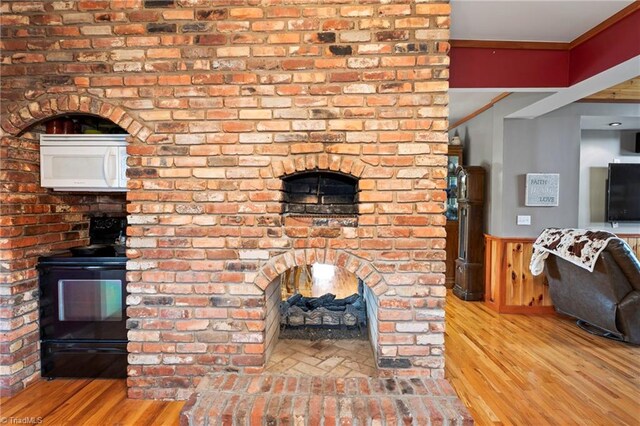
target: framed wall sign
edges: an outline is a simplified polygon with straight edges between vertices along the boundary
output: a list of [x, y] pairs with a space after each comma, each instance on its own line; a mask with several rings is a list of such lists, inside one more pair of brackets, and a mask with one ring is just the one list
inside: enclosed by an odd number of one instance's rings
[[528, 173], [526, 176], [526, 192], [525, 206], [558, 206], [559, 200], [559, 174], [545, 173]]

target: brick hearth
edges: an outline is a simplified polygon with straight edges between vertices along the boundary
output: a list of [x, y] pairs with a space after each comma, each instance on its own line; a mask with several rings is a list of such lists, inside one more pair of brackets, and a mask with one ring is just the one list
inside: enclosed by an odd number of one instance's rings
[[218, 373], [204, 379], [183, 409], [180, 420], [181, 426], [224, 425], [260, 425], [291, 424], [303, 426], [358, 425], [395, 425], [399, 424], [420, 426], [435, 425], [470, 425], [474, 422], [446, 380], [423, 378], [343, 378], [307, 376], [265, 375], [258, 376]]
[[[0, 331], [0, 391], [12, 394], [38, 378], [38, 319], [35, 259], [53, 241], [82, 245], [82, 235], [71, 229], [87, 219], [56, 214], [74, 197], [62, 198], [38, 186], [38, 135], [43, 121], [65, 114], [86, 114], [106, 118], [129, 132], [127, 212], [128, 216], [128, 385], [130, 398], [186, 399], [207, 375], [220, 371], [262, 373], [277, 339], [276, 294], [281, 274], [289, 268], [321, 262], [343, 268], [364, 282], [371, 343], [378, 373], [385, 377], [442, 378], [444, 373], [445, 220], [444, 213], [447, 139], [449, 5], [445, 2], [401, 0], [154, 0], [79, 1], [44, 2], [2, 1], [1, 149], [8, 170], [0, 175], [3, 209], [12, 215], [3, 217], [0, 244], [2, 266]], [[349, 217], [283, 215], [284, 181], [301, 172], [336, 172], [357, 183], [357, 215]], [[61, 218], [60, 228], [38, 221], [51, 213]]]

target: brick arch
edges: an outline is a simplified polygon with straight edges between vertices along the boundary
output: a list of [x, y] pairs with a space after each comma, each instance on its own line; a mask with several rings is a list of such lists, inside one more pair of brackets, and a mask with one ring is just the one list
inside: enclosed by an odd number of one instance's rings
[[359, 178], [362, 176], [366, 168], [366, 164], [358, 158], [353, 156], [330, 154], [323, 153], [321, 154], [311, 154], [291, 156], [285, 159], [277, 160], [272, 163], [273, 177], [281, 178], [301, 171], [318, 170], [341, 172]]
[[296, 266], [310, 265], [314, 263], [320, 263], [329, 264], [345, 269], [354, 274], [366, 284], [373, 292], [377, 296], [384, 294], [389, 289], [383, 277], [373, 266], [369, 261], [365, 260], [343, 250], [325, 249], [296, 249], [271, 257], [262, 267], [259, 271], [253, 283], [264, 291], [271, 282], [287, 270]]
[[97, 116], [111, 121], [122, 128], [133, 136], [144, 142], [152, 133], [149, 127], [134, 118], [125, 110], [121, 107], [87, 95], [65, 94], [28, 102], [17, 103], [8, 108], [9, 113], [5, 115], [0, 122], [0, 127], [9, 134], [17, 136], [34, 124], [59, 115], [68, 114], [88, 114]]

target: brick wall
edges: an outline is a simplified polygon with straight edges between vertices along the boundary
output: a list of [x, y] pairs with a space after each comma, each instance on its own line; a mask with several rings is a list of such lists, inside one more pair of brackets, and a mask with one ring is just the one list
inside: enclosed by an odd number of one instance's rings
[[[260, 371], [265, 359], [265, 288], [287, 268], [319, 260], [348, 269], [364, 281], [376, 298], [378, 360], [384, 374], [420, 374], [439, 378], [443, 373], [444, 233], [443, 202], [446, 170], [449, 4], [423, 1], [261, 0], [171, 0], [165, 1], [117, 0], [109, 1], [2, 2], [2, 130], [13, 136], [32, 123], [60, 112], [88, 112], [110, 119], [134, 135], [129, 150], [129, 251], [129, 396], [136, 398], [185, 398], [206, 372], [218, 369]], [[297, 171], [314, 169], [341, 171], [359, 179], [359, 215], [357, 227], [334, 220], [283, 218], [280, 214], [281, 178]]]
[[264, 351], [265, 355], [265, 361], [268, 360], [276, 345], [279, 336], [280, 328], [280, 304], [282, 299], [281, 290], [281, 276], [271, 282], [264, 291], [265, 295], [265, 322], [264, 343], [265, 347]]

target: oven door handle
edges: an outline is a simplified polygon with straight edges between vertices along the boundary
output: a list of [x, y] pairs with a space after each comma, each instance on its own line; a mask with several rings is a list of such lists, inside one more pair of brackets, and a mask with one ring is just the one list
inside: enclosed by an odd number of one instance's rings
[[53, 349], [57, 353], [124, 353], [124, 354], [128, 353], [126, 350], [115, 348], [72, 348], [67, 348]]
[[91, 266], [68, 266], [64, 265], [66, 266], [59, 266], [55, 269], [66, 270], [121, 270], [125, 269], [123, 265], [113, 265]]

